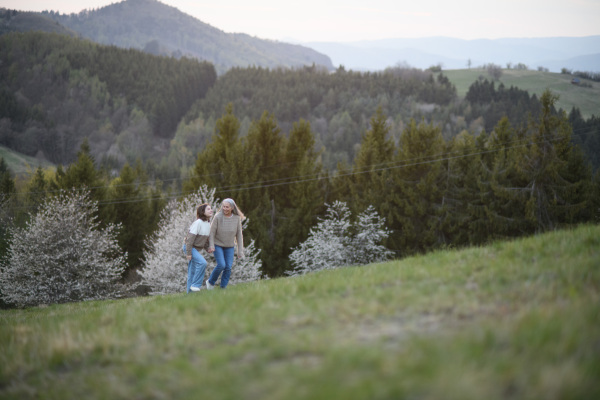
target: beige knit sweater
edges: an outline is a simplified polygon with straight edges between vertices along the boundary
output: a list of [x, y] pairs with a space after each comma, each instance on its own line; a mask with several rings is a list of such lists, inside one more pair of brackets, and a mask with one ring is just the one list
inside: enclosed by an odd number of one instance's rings
[[223, 247], [234, 247], [237, 241], [238, 252], [238, 256], [243, 256], [243, 240], [241, 218], [237, 215], [233, 214], [229, 217], [225, 217], [223, 213], [220, 212], [215, 215], [211, 224], [209, 239], [209, 245], [212, 249], [216, 245]]
[[190, 227], [185, 239], [186, 248], [186, 252], [187, 256], [192, 256], [192, 247], [199, 251], [203, 249], [208, 250], [209, 246], [209, 242], [210, 224], [208, 221], [204, 221], [198, 218]]

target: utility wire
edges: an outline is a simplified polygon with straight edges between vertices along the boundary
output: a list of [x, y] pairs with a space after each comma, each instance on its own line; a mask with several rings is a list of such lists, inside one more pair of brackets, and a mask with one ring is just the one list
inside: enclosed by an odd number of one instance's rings
[[[527, 138], [520, 138], [504, 143], [505, 144], [515, 143], [511, 146], [501, 146], [477, 152], [462, 154], [458, 151], [442, 154], [423, 156], [417, 157], [410, 159], [368, 165], [361, 170], [352, 171], [336, 174], [333, 178], [390, 170], [407, 167], [437, 163], [463, 158], [491, 153], [502, 150], [506, 150], [529, 146], [537, 143]], [[215, 188], [215, 193], [229, 192], [260, 189], [278, 186], [318, 181], [329, 178], [329, 176], [318, 173], [280, 178], [271, 180], [221, 186]], [[195, 191], [180, 191], [167, 196], [159, 195], [130, 199], [116, 199], [108, 201], [101, 201], [97, 203], [100, 205], [120, 204], [140, 202], [164, 199], [165, 200], [176, 198], [194, 193]], [[571, 135], [571, 137], [594, 133], [594, 131], [589, 131]], [[563, 137], [546, 138], [545, 141], [556, 141], [564, 139]], [[10, 209], [27, 209], [35, 206], [14, 207]], [[76, 190], [84, 190], [87, 188], [77, 188]]]

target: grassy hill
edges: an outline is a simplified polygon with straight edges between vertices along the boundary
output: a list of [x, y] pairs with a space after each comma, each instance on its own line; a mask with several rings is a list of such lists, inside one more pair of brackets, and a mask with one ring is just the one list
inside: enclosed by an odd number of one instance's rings
[[47, 161], [37, 159], [37, 158], [28, 156], [11, 150], [3, 146], [0, 146], [0, 157], [4, 159], [7, 165], [13, 173], [19, 175], [23, 175], [27, 173], [33, 172], [38, 166], [47, 167], [55, 165]]
[[[585, 119], [593, 115], [600, 116], [600, 83], [582, 79], [581, 83], [590, 83], [591, 88], [571, 84], [572, 75], [526, 70], [504, 69], [497, 85], [502, 83], [507, 87], [514, 86], [527, 91], [531, 94], [535, 94], [539, 97], [547, 88], [560, 96], [556, 106], [570, 112], [573, 107], [578, 107]], [[486, 70], [477, 68], [458, 70], [448, 70], [443, 72], [456, 87], [459, 96], [464, 97], [472, 83], [481, 77], [491, 80]]]
[[499, 242], [485, 247], [435, 253], [386, 263], [321, 272], [301, 277], [261, 281], [208, 292], [60, 305], [22, 310], [0, 311], [0, 397], [4, 399], [120, 399], [145, 398], [274, 399], [591, 399], [600, 397], [600, 226], [583, 226], [571, 231], [560, 231], [509, 242]]

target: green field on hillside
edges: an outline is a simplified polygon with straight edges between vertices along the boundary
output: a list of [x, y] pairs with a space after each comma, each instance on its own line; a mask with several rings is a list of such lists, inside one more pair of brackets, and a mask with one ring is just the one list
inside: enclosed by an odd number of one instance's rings
[[[583, 117], [587, 119], [593, 115], [600, 116], [600, 83], [582, 79], [581, 82], [591, 84], [591, 88], [575, 85], [571, 83], [573, 76], [566, 74], [534, 71], [528, 70], [502, 69], [503, 72], [497, 84], [503, 83], [507, 88], [514, 86], [527, 91], [531, 94], [536, 94], [539, 98], [546, 88], [561, 96], [557, 102], [557, 108], [561, 108], [568, 112], [574, 107], [579, 107]], [[457, 93], [461, 98], [465, 96], [469, 88], [480, 76], [486, 79], [491, 80], [486, 70], [478, 68], [459, 70], [448, 70], [443, 72], [457, 88]]]
[[45, 168], [53, 165], [52, 163], [34, 158], [14, 151], [3, 146], [0, 146], [0, 158], [4, 158], [7, 165], [12, 172], [18, 175], [23, 175], [31, 173], [39, 166]]
[[372, 399], [600, 399], [600, 226], [586, 225], [573, 230], [558, 231], [519, 240], [499, 242], [483, 247], [442, 251], [385, 263], [326, 271], [293, 278], [282, 278], [232, 286], [225, 290], [202, 291], [197, 293], [68, 304], [0, 312], [0, 398], [5, 399]]

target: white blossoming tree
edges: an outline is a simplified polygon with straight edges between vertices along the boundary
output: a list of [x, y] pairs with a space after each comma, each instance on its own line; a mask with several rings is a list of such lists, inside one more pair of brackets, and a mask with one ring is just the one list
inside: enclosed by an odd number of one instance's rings
[[81, 191], [76, 193], [62, 193], [45, 201], [36, 215], [32, 216], [24, 228], [10, 227], [11, 241], [6, 259], [0, 273], [0, 292], [5, 302], [21, 307], [38, 305], [120, 297], [127, 294], [128, 288], [119, 283], [126, 266], [126, 253], [122, 251], [117, 241], [118, 226], [110, 224], [101, 229], [97, 217], [98, 202], [91, 200], [89, 191]]
[[[150, 286], [152, 295], [175, 293], [185, 291], [186, 285], [188, 262], [182, 250], [184, 238], [190, 226], [196, 220], [196, 209], [200, 204], [207, 203], [216, 211], [220, 205], [220, 201], [214, 197], [215, 190], [203, 185], [194, 193], [187, 196], [181, 201], [175, 199], [169, 202], [161, 214], [159, 225], [156, 234], [149, 238], [146, 242], [145, 260], [144, 267], [139, 273], [142, 278], [140, 284]], [[232, 267], [232, 272], [229, 283], [233, 285], [239, 283], [257, 280], [261, 277], [261, 262], [258, 258], [260, 250], [256, 249], [253, 239], [244, 249], [245, 258], [241, 260], [236, 259]], [[203, 255], [207, 262], [206, 278], [216, 266], [214, 256], [202, 251]], [[248, 223], [247, 218], [243, 225], [244, 230]]]
[[393, 253], [380, 243], [390, 235], [391, 231], [385, 227], [385, 218], [379, 216], [374, 206], [370, 205], [363, 212], [359, 214], [357, 220], [354, 224], [353, 229], [354, 233], [350, 241], [350, 249], [349, 260], [352, 265], [363, 265], [386, 260], [392, 257]]
[[362, 265], [389, 259], [393, 253], [379, 243], [388, 237], [390, 232], [385, 227], [385, 219], [379, 216], [373, 207], [369, 206], [366, 210], [359, 215], [356, 222], [350, 222], [351, 214], [345, 202], [336, 201], [332, 205], [326, 204], [327, 209], [325, 218], [319, 218], [319, 223], [310, 230], [307, 240], [294, 249], [290, 255], [290, 259], [294, 268], [288, 275], [300, 275], [320, 270], [329, 269], [352, 265]]

